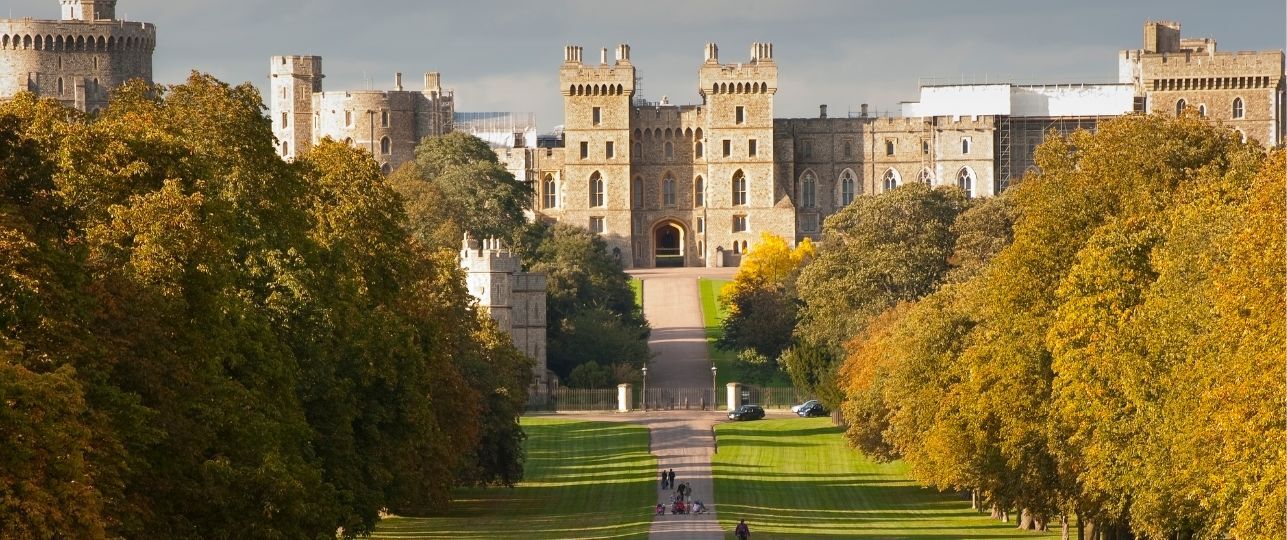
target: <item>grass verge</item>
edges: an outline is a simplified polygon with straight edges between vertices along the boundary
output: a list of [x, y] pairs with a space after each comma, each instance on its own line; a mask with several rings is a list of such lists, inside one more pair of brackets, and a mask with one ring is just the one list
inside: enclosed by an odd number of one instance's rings
[[[722, 322], [727, 314], [726, 306], [718, 299], [723, 287], [732, 280], [703, 278], [699, 280], [699, 292], [709, 355], [717, 368], [717, 383], [722, 389], [728, 382], [741, 382], [745, 383], [755, 378], [743, 372], [742, 367], [736, 361], [736, 352], [719, 349], [714, 343], [723, 335]], [[780, 373], [772, 380], [764, 381], [766, 386], [790, 387], [791, 383], [785, 373]]]
[[656, 503], [653, 477], [657, 460], [648, 453], [648, 429], [634, 424], [564, 420], [549, 418], [524, 418], [521, 423], [528, 435], [526, 479], [514, 488], [467, 489], [459, 491], [445, 515], [425, 517], [395, 517], [382, 520], [371, 539], [493, 539], [497, 538], [556, 539], [591, 538], [646, 538], [651, 522], [651, 506]]
[[643, 309], [643, 281], [638, 278], [630, 278], [630, 286], [634, 294], [636, 306], [641, 310]]
[[876, 463], [846, 446], [841, 429], [831, 425], [829, 419], [793, 419], [721, 424], [716, 427], [719, 451], [713, 459], [718, 518], [724, 531], [732, 531], [739, 519], [746, 519], [754, 538], [818, 538], [822, 537], [948, 539], [975, 538], [1053, 538], [1057, 535], [1018, 531], [1013, 523], [1000, 523], [971, 510], [967, 499], [917, 486], [907, 478], [905, 465], [900, 462]]

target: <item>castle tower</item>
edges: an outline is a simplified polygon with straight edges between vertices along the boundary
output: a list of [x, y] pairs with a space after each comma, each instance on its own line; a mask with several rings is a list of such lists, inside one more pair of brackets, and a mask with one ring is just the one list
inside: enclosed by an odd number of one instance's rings
[[560, 73], [560, 88], [564, 97], [566, 154], [562, 199], [568, 201], [561, 219], [601, 234], [618, 253], [630, 253], [631, 215], [630, 207], [631, 143], [630, 137], [632, 102], [635, 92], [635, 67], [630, 63], [630, 46], [622, 44], [617, 47], [615, 57], [610, 59], [607, 48], [602, 49], [597, 63], [586, 63], [582, 58], [583, 49], [579, 46], [566, 46]]
[[795, 238], [795, 216], [790, 185], [779, 185], [775, 180], [774, 157], [774, 116], [773, 101], [778, 82], [778, 71], [771, 43], [753, 43], [750, 48], [750, 58], [746, 63], [720, 64], [718, 46], [710, 42], [705, 49], [704, 61], [699, 69], [699, 92], [705, 101], [704, 130], [708, 182], [706, 213], [707, 242], [714, 258], [721, 256], [716, 251], [722, 247], [727, 265], [739, 264], [736, 255], [757, 241], [762, 232], [771, 232], [785, 238]]
[[270, 62], [270, 112], [280, 155], [289, 161], [312, 146], [314, 126], [313, 95], [322, 91], [322, 58], [317, 56], [273, 56]]
[[91, 22], [115, 19], [116, 0], [60, 0], [62, 16], [63, 21], [82, 21]]

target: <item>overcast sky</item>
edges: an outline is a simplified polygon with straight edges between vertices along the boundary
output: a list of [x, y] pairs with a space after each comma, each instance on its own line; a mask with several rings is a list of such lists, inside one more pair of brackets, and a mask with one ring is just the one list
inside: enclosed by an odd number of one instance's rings
[[[392, 0], [119, 0], [117, 17], [152, 22], [159, 26], [154, 68], [157, 83], [178, 83], [194, 68], [228, 81], [266, 86], [269, 56], [284, 54], [322, 55], [326, 90], [391, 88], [395, 72], [403, 72], [407, 87], [418, 88], [424, 71], [441, 71], [444, 86], [456, 90], [457, 111], [534, 111], [543, 131], [563, 122], [557, 79], [564, 44], [584, 45], [586, 60], [597, 62], [599, 49], [623, 42], [632, 45], [632, 60], [642, 78], [642, 96], [655, 101], [664, 95], [677, 105], [698, 102], [696, 75], [706, 41], [718, 43], [722, 63], [747, 61], [750, 42], [772, 41], [779, 68], [779, 91], [775, 99], [776, 117], [814, 116], [825, 102], [836, 117], [867, 103], [883, 111], [915, 98], [918, 81], [1115, 82], [1117, 51], [1141, 46], [1144, 19], [1180, 20], [1185, 37], [1215, 37], [1221, 50], [1283, 49], [1287, 40], [1287, 10], [1284, 0], [1147, 0], [1025, 0], [885, 1], [642, 0], [623, 2], [584, 0], [530, 0], [525, 2]], [[58, 18], [58, 0], [0, 0], [12, 17]]]

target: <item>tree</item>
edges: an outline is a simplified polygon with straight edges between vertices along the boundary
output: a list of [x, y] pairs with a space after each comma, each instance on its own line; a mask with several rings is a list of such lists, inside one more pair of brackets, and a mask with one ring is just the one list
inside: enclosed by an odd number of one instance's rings
[[454, 132], [444, 135], [427, 138], [417, 146], [415, 166], [400, 169], [393, 180], [396, 189], [406, 197], [409, 205], [416, 210], [412, 223], [413, 231], [423, 239], [441, 238], [446, 230], [457, 228], [461, 234], [455, 234], [448, 246], [453, 246], [466, 231], [475, 237], [510, 238], [526, 224], [524, 212], [531, 209], [533, 193], [531, 186], [514, 178], [506, 169], [486, 142], [464, 132]]
[[813, 244], [807, 239], [793, 249], [787, 244], [786, 240], [770, 233], [764, 233], [759, 244], [749, 251], [734, 278], [721, 292], [721, 299], [728, 307], [728, 314], [722, 323], [723, 331], [716, 345], [727, 350], [753, 349], [759, 357], [767, 359], [772, 369], [781, 353], [790, 345], [797, 319], [798, 303], [794, 288], [794, 282], [801, 268], [811, 260], [815, 251]]

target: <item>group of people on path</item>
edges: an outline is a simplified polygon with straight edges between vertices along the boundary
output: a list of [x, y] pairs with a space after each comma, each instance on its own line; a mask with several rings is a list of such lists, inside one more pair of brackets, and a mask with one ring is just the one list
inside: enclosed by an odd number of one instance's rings
[[[663, 469], [660, 474], [661, 480], [661, 490], [676, 489], [676, 494], [671, 509], [671, 514], [681, 514], [690, 513], [699, 514], [707, 512], [706, 506], [699, 500], [694, 501], [690, 504], [686, 503], [691, 494], [691, 487], [684, 483], [675, 485], [675, 473], [673, 469], [667, 470]], [[734, 530], [734, 534], [738, 540], [748, 540], [750, 536], [749, 527], [743, 518]], [[665, 515], [665, 505], [659, 502], [656, 506], [656, 515]]]

